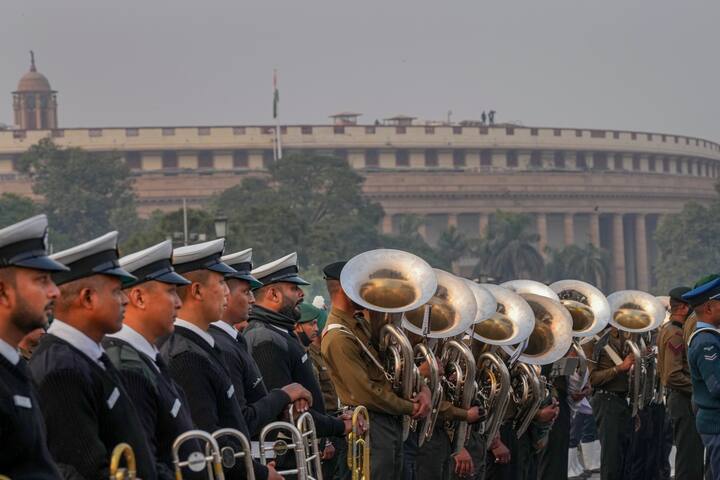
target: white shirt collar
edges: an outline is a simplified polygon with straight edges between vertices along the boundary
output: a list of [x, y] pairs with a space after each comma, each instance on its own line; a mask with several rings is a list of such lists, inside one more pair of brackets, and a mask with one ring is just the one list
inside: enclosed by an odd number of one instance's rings
[[224, 321], [220, 320], [219, 321], [213, 322], [212, 325], [216, 326], [222, 330], [234, 339], [237, 339], [237, 337], [239, 333], [236, 329]]
[[0, 338], [0, 354], [8, 360], [12, 365], [18, 365], [20, 358], [18, 351], [5, 341]]
[[100, 359], [104, 351], [101, 345], [97, 343], [78, 329], [56, 318], [54, 319], [47, 332], [69, 343], [79, 350], [96, 363], [104, 368]]
[[215, 343], [212, 336], [195, 325], [189, 322], [179, 318], [176, 318], [175, 322], [175, 326], [180, 326], [189, 330], [195, 333], [205, 340], [213, 348]]
[[149, 357], [155, 362], [158, 352], [157, 348], [149, 342], [139, 333], [129, 326], [124, 324], [119, 332], [106, 336], [116, 338], [124, 341], [131, 345], [135, 349]]

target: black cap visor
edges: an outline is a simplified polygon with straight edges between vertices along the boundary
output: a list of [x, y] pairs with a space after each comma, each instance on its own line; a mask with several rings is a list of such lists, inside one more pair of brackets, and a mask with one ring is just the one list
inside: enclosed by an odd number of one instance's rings
[[69, 271], [69, 268], [47, 256], [36, 256], [12, 262], [9, 266], [14, 266], [43, 271], [54, 272], [64, 272]]
[[225, 275], [225, 279], [236, 279], [246, 281], [250, 284], [251, 289], [257, 289], [263, 286], [263, 283], [258, 280], [249, 273], [241, 272], [233, 273]]

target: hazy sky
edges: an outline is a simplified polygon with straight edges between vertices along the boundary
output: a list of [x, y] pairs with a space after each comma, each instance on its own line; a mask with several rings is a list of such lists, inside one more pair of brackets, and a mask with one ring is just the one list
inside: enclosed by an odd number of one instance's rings
[[477, 119], [483, 109], [497, 109], [499, 121], [518, 121], [528, 125], [650, 130], [695, 135], [720, 141], [720, 109], [718, 60], [720, 4], [717, 0], [608, 0], [592, 2], [580, 0], [499, 1], [344, 0], [227, 0], [126, 0], [113, 2], [93, 0], [0, 0], [0, 41], [3, 53], [0, 71], [0, 122], [12, 123], [11, 92], [29, 65], [28, 49], [35, 50], [39, 69], [59, 92], [61, 126], [114, 126], [256, 124], [271, 123], [272, 68], [278, 68], [283, 123], [325, 123], [329, 114], [347, 110], [362, 112], [367, 123], [400, 112], [426, 119], [443, 119], [451, 109], [453, 120]]

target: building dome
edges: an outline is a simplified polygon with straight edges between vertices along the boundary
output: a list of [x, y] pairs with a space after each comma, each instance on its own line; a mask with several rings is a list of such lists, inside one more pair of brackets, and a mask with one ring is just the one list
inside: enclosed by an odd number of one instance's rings
[[51, 92], [52, 90], [49, 82], [47, 78], [36, 70], [34, 56], [31, 51], [31, 64], [30, 71], [23, 75], [18, 84], [17, 92]]

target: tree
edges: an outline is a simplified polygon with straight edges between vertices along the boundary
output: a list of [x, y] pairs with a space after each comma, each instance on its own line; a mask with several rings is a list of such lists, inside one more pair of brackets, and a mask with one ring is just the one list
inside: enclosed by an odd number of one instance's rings
[[574, 279], [588, 282], [601, 290], [608, 285], [609, 261], [609, 253], [605, 250], [588, 243], [585, 247], [574, 245], [567, 246], [560, 249], [547, 249], [550, 259], [546, 266], [547, 279], [552, 282], [567, 279]]
[[449, 270], [451, 266], [446, 257], [442, 256], [438, 251], [428, 244], [419, 232], [419, 229], [423, 222], [422, 218], [416, 215], [409, 215], [401, 215], [398, 224], [397, 233], [381, 236], [380, 247], [402, 250], [411, 253], [420, 257], [433, 267], [445, 270]]
[[88, 152], [79, 148], [62, 148], [55, 145], [50, 139], [46, 138], [30, 148], [20, 159], [18, 166], [20, 171], [31, 177], [33, 193], [43, 197], [42, 208], [48, 215], [53, 234], [52, 240], [56, 249], [65, 248], [116, 229], [123, 239], [132, 233], [138, 222], [135, 206], [135, 195], [129, 169], [117, 154]]
[[0, 229], [41, 213], [41, 207], [30, 198], [15, 194], [3, 193], [0, 197]]
[[[183, 210], [179, 209], [171, 212], [154, 211], [149, 218], [139, 220], [139, 224], [134, 234], [121, 243], [121, 253], [124, 255], [138, 251], [163, 241], [168, 238], [172, 239], [175, 247], [183, 246]], [[215, 238], [214, 227], [214, 218], [209, 211], [197, 209], [187, 209], [187, 218], [189, 243], [196, 243], [203, 240]]]
[[657, 283], [656, 290], [661, 294], [678, 285], [693, 285], [697, 279], [711, 273], [718, 273], [720, 262], [720, 201], [716, 200], [707, 206], [692, 202], [685, 205], [681, 213], [662, 217], [655, 234], [658, 249], [655, 270]]
[[221, 212], [228, 217], [229, 251], [252, 247], [256, 265], [274, 259], [297, 250], [300, 264], [306, 268], [311, 265], [323, 266], [337, 260], [348, 259], [358, 253], [377, 247], [380, 241], [378, 225], [383, 215], [382, 208], [364, 197], [362, 193], [363, 177], [350, 167], [346, 160], [331, 156], [318, 156], [305, 153], [289, 155], [270, 166], [268, 177], [252, 177], [244, 179], [242, 183], [221, 193], [212, 203], [215, 213]]
[[443, 258], [446, 264], [452, 268], [454, 264], [468, 253], [469, 243], [467, 238], [454, 226], [451, 226], [439, 236], [437, 247], [437, 254]]
[[532, 217], [527, 215], [498, 211], [489, 227], [486, 236], [479, 240], [473, 250], [474, 255], [479, 258], [474, 274], [478, 276], [489, 276], [501, 281], [517, 279], [542, 279], [544, 264], [543, 258], [535, 246], [540, 237], [536, 234], [528, 231]]

